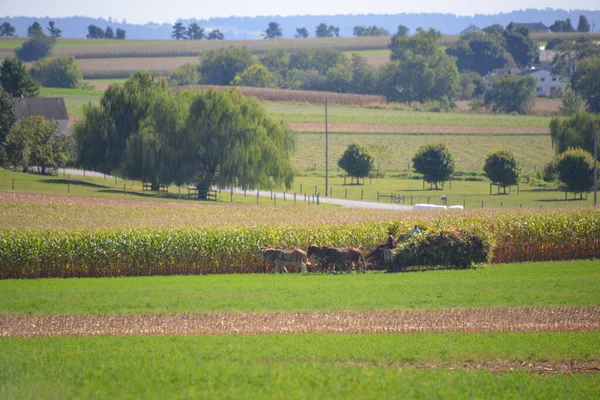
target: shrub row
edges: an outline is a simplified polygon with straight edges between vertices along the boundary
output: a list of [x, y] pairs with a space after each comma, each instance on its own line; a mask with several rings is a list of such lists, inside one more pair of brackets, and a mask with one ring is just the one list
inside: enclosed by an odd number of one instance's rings
[[[387, 230], [391, 230], [399, 234], [408, 232], [415, 220], [411, 217], [411, 221], [398, 221], [391, 223], [362, 223], [343, 226], [300, 227], [288, 226], [268, 226], [241, 228], [213, 228], [154, 230], [84, 231], [4, 232], [0, 238], [0, 278], [87, 277], [226, 273], [249, 273], [262, 271], [259, 247], [268, 246], [307, 248], [310, 243], [322, 245], [361, 247], [366, 253], [383, 241]], [[575, 211], [498, 213], [491, 215], [478, 215], [445, 213], [434, 219], [424, 215], [421, 226], [424, 231], [439, 232], [438, 236], [459, 230], [483, 237], [494, 243], [492, 263], [539, 261], [600, 258], [600, 211], [591, 209]], [[442, 263], [448, 257], [446, 252], [428, 254], [429, 259], [415, 259], [412, 263]], [[481, 242], [482, 248], [487, 249], [487, 242]], [[458, 238], [452, 243], [460, 244]]]

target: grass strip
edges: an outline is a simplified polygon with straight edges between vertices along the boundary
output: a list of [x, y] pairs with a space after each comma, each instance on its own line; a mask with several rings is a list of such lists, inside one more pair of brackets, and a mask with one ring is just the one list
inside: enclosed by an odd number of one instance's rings
[[522, 371], [504, 372], [453, 370], [447, 368], [419, 369], [411, 367], [410, 363], [428, 362], [441, 363], [474, 362], [590, 360], [598, 357], [598, 333], [583, 334], [556, 334], [464, 335], [442, 334], [388, 335], [318, 335], [147, 337], [117, 338], [113, 337], [32, 339], [0, 338], [0, 398], [117, 398], [141, 397], [156, 398], [189, 397], [216, 398], [390, 398], [401, 394], [404, 398], [597, 398], [600, 393], [598, 375], [558, 374], [543, 376]]
[[262, 275], [258, 274], [154, 277], [11, 280], [0, 280], [0, 315], [80, 315], [119, 314], [245, 313], [355, 311], [464, 308], [545, 306], [592, 306], [600, 304], [600, 260], [587, 261], [553, 262], [496, 265], [474, 269], [437, 271], [393, 274], [340, 275], [334, 276], [317, 274], [301, 275]]

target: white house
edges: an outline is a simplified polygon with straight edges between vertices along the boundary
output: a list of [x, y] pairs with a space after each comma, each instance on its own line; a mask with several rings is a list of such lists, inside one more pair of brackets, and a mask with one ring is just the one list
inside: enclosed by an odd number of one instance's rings
[[529, 70], [521, 72], [520, 75], [533, 77], [536, 81], [536, 95], [539, 97], [551, 97], [561, 94], [564, 83], [560, 76], [554, 76], [548, 69], [540, 69], [530, 68]]

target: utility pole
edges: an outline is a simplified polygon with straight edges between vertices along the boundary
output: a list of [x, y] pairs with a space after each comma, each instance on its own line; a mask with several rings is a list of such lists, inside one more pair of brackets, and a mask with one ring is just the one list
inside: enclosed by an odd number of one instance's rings
[[594, 182], [594, 206], [597, 206], [598, 179], [598, 118], [595, 119], [594, 128], [594, 173], [593, 175], [594, 179], [593, 184]]
[[327, 110], [328, 102], [326, 97], [325, 100], [325, 163], [325, 167], [326, 171], [325, 172], [326, 176], [325, 177], [326, 180], [325, 185], [325, 196], [328, 196], [329, 192], [328, 177], [328, 108]]

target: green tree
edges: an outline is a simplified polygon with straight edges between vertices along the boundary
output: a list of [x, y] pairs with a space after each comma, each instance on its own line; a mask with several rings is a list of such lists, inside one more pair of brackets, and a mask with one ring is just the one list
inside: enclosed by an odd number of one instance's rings
[[545, 47], [545, 50], [552, 50], [564, 43], [564, 38], [554, 37], [550, 39], [549, 39]]
[[487, 34], [501, 38], [505, 30], [503, 26], [499, 24], [493, 24], [482, 29], [483, 32]]
[[454, 157], [449, 151], [445, 143], [430, 143], [420, 147], [412, 159], [413, 165], [417, 173], [422, 174], [425, 181], [429, 183], [435, 184], [436, 191], [438, 188], [438, 183], [442, 183], [448, 180], [454, 171], [455, 163]]
[[222, 33], [217, 29], [214, 30], [208, 33], [207, 38], [207, 40], [224, 40], [224, 34]]
[[389, 32], [384, 28], [373, 25], [374, 26], [366, 26], [368, 27], [362, 26], [355, 26], [353, 30], [353, 35], [356, 36], [389, 36]]
[[395, 101], [408, 102], [415, 101], [424, 102], [434, 100], [452, 104], [458, 94], [459, 86], [459, 75], [454, 58], [447, 55], [442, 48], [439, 42], [441, 36], [440, 32], [432, 29], [428, 31], [418, 28], [416, 33], [412, 36], [393, 36], [390, 43], [391, 61], [380, 70], [380, 93], [384, 94], [389, 101]]
[[352, 73], [351, 69], [347, 66], [343, 64], [336, 64], [327, 71], [325, 76], [326, 80], [326, 90], [334, 92], [343, 93], [348, 92], [352, 79]]
[[506, 187], [517, 184], [519, 179], [520, 169], [519, 163], [512, 152], [508, 150], [498, 150], [487, 155], [483, 169], [486, 175], [491, 181], [493, 183], [498, 185], [504, 189], [504, 194], [506, 194]]
[[175, 183], [194, 182], [199, 192], [207, 190], [213, 185], [221, 187], [239, 187], [243, 189], [260, 187], [265, 189], [283, 183], [289, 188], [293, 179], [293, 170], [290, 159], [290, 154], [294, 146], [294, 140], [291, 133], [269, 118], [265, 110], [256, 99], [242, 96], [238, 90], [225, 90], [219, 91], [209, 90], [195, 93], [190, 105], [188, 114], [180, 134], [182, 144], [178, 149], [178, 168], [175, 174]]
[[572, 148], [581, 148], [593, 154], [594, 121], [600, 125], [600, 117], [584, 112], [579, 112], [568, 118], [561, 118], [555, 117], [550, 120], [550, 131], [553, 147], [558, 155]]
[[269, 22], [268, 27], [263, 35], [265, 40], [266, 39], [274, 39], [282, 37], [282, 29], [281, 29], [279, 24], [275, 22]]
[[36, 96], [39, 92], [39, 86], [31, 77], [26, 70], [24, 64], [20, 61], [14, 58], [6, 58], [2, 63], [0, 67], [0, 86], [13, 97], [18, 97], [25, 96], [29, 97]]
[[128, 138], [132, 134], [139, 131], [140, 123], [148, 116], [149, 110], [160, 94], [168, 90], [166, 82], [163, 78], [156, 77], [147, 72], [138, 72], [133, 76], [121, 87], [117, 85], [112, 85], [105, 91], [99, 105], [92, 105], [84, 107], [84, 118], [75, 125], [74, 129], [77, 147], [78, 163], [83, 168], [117, 175], [121, 175], [121, 168]]
[[577, 65], [575, 72], [573, 73], [571, 81], [572, 87], [586, 102], [589, 110], [594, 113], [600, 113], [600, 78], [600, 54], [583, 58]]
[[548, 28], [553, 32], [574, 32], [574, 31], [570, 18], [566, 18], [566, 20], [557, 20]]
[[457, 67], [460, 72], [471, 71], [477, 72], [481, 75], [485, 75], [495, 69], [504, 67], [508, 60], [508, 56], [500, 40], [494, 36], [480, 32], [475, 32], [462, 35], [454, 46], [448, 47], [446, 53], [457, 58]]
[[195, 85], [199, 84], [201, 79], [198, 70], [198, 66], [193, 64], [185, 64], [173, 70], [169, 79], [169, 86], [178, 86]]
[[521, 25], [514, 23], [510, 23], [506, 28], [503, 34], [506, 49], [512, 56], [518, 66], [523, 67], [530, 65], [538, 55], [538, 47], [536, 43], [529, 35], [528, 29]]
[[493, 81], [491, 89], [485, 93], [484, 100], [485, 107], [489, 108], [494, 112], [527, 114], [531, 109], [535, 102], [535, 80], [531, 77], [527, 76], [509, 75], [505, 75]]
[[482, 76], [475, 72], [465, 72], [460, 74], [460, 94], [459, 96], [461, 100], [469, 100], [474, 97], [478, 97], [482, 95], [485, 91], [485, 82]]
[[172, 37], [177, 40], [184, 39], [186, 38], [186, 27], [180, 22], [176, 22], [172, 27]]
[[16, 32], [15, 28], [10, 23], [6, 22], [4, 22], [0, 27], [0, 37], [11, 37], [15, 36], [15, 32]]
[[232, 82], [236, 86], [262, 87], [266, 88], [273, 87], [273, 74], [266, 69], [262, 64], [254, 64], [250, 66], [240, 74], [236, 76]]
[[316, 28], [315, 33], [315, 37], [319, 38], [328, 37], [338, 37], [339, 35], [339, 28], [332, 25], [328, 26], [324, 23], [320, 23]]
[[38, 116], [29, 116], [21, 119], [15, 124], [5, 139], [4, 151], [6, 156], [6, 162], [14, 166], [20, 166], [25, 173], [32, 166], [40, 167], [42, 175], [46, 173], [48, 168], [57, 168], [64, 165], [64, 162], [67, 158], [68, 149], [65, 141], [61, 139], [57, 136], [58, 124], [46, 122], [45, 118]]
[[410, 29], [404, 25], [400, 24], [399, 26], [398, 24], [396, 35], [401, 37], [404, 36], [408, 36]]
[[565, 185], [567, 190], [575, 194], [580, 193], [580, 199], [583, 199], [583, 192], [587, 192], [591, 190], [594, 182], [593, 169], [594, 161], [592, 155], [588, 152], [579, 148], [567, 150], [560, 155], [557, 164], [557, 168], [560, 181]]
[[73, 56], [69, 55], [61, 55], [38, 60], [33, 66], [30, 72], [32, 77], [41, 83], [44, 87], [69, 88], [77, 88], [82, 77], [82, 74]]
[[28, 26], [27, 31], [27, 36], [30, 37], [40, 36], [44, 36], [44, 34], [41, 26], [36, 20], [32, 25]]
[[562, 104], [560, 109], [561, 113], [567, 116], [571, 116], [579, 112], [583, 111], [584, 107], [584, 101], [582, 97], [572, 90], [571, 86], [567, 84], [563, 90], [562, 101], [561, 99]]
[[578, 24], [577, 31], [580, 32], [585, 33], [590, 32], [590, 25], [587, 19], [584, 15], [580, 15]]
[[344, 170], [351, 177], [357, 178], [357, 185], [359, 182], [359, 178], [367, 177], [373, 168], [374, 159], [361, 145], [354, 143], [349, 145], [338, 161], [338, 166]]
[[55, 38], [39, 35], [30, 38], [23, 42], [21, 46], [14, 51], [18, 59], [22, 61], [34, 61], [51, 55], [52, 49], [56, 41]]
[[115, 37], [113, 29], [109, 26], [107, 26], [107, 27], [104, 34], [104, 38], [109, 39], [114, 39]]
[[114, 37], [118, 40], [125, 40], [126, 38], [126, 31], [122, 29], [118, 28], [116, 31], [116, 36]]
[[305, 38], [309, 37], [309, 35], [308, 30], [304, 27], [300, 28], [296, 28], [296, 32], [295, 38]]
[[101, 28], [93, 24], [88, 26], [88, 33], [86, 37], [89, 39], [103, 39], [105, 36], [105, 32]]
[[0, 86], [0, 150], [5, 138], [17, 120], [15, 108], [11, 95], [5, 91]]
[[352, 78], [349, 84], [348, 91], [352, 93], [365, 94], [370, 94], [375, 93], [377, 84], [376, 69], [369, 63], [365, 57], [357, 53], [353, 53], [350, 62], [350, 69]]
[[229, 85], [236, 76], [244, 71], [255, 62], [254, 57], [247, 47], [238, 47], [230, 46], [208, 51], [201, 54], [199, 70], [202, 78], [202, 82], [206, 84], [225, 85]]
[[204, 29], [200, 27], [197, 23], [193, 23], [188, 26], [187, 31], [187, 35], [188, 39], [193, 40], [201, 40], [205, 38], [205, 33]]
[[369, 153], [373, 155], [374, 161], [374, 165], [376, 172], [377, 178], [383, 176], [381, 170], [383, 166], [387, 165], [391, 162], [393, 154], [392, 149], [388, 146], [381, 143], [377, 143], [369, 147]]
[[54, 38], [60, 38], [62, 35], [62, 31], [59, 29], [55, 27], [55, 22], [53, 21], [49, 21], [49, 25], [47, 28], [49, 35]]

